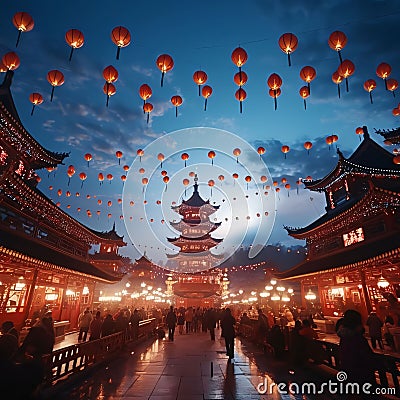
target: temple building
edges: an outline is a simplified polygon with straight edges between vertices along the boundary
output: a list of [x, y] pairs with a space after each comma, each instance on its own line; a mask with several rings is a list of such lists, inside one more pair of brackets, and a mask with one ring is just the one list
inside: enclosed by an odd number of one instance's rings
[[384, 130], [376, 130], [376, 133], [380, 135], [384, 138], [384, 143], [388, 145], [400, 144], [400, 128], [396, 128], [398, 129]]
[[309, 308], [320, 311], [326, 316], [340, 316], [346, 308], [358, 309], [365, 317], [374, 307], [383, 316], [392, 313], [399, 317], [400, 313], [397, 299], [400, 295], [400, 166], [393, 163], [393, 155], [371, 139], [366, 127], [363, 127], [364, 135], [363, 140], [353, 154], [347, 158], [338, 150], [338, 162], [334, 169], [322, 179], [303, 181], [307, 190], [325, 193], [326, 211], [320, 218], [303, 228], [286, 227], [287, 232], [294, 238], [306, 240], [308, 253], [306, 259], [290, 269], [276, 274], [280, 280], [293, 280], [301, 282], [301, 296], [305, 305]]
[[102, 249], [109, 248], [115, 258], [118, 248], [124, 244], [114, 231], [107, 234], [96, 232], [83, 225], [66, 213], [36, 187], [40, 179], [35, 171], [43, 169], [51, 170], [62, 164], [68, 153], [53, 153], [40, 145], [25, 129], [18, 115], [10, 90], [13, 75], [13, 71], [8, 71], [0, 88], [0, 279], [0, 322], [11, 320], [20, 328], [30, 319], [34, 319], [51, 310], [54, 321], [65, 321], [70, 329], [76, 328], [78, 315], [84, 307], [92, 306], [95, 282], [113, 283], [120, 280], [122, 275], [118, 268], [106, 267], [108, 260], [100, 261], [105, 255], [103, 251], [100, 257], [88, 254], [99, 245]]
[[179, 237], [167, 239], [181, 250], [176, 254], [168, 255], [169, 260], [166, 268], [172, 271], [173, 279], [177, 281], [173, 286], [173, 291], [178, 306], [212, 306], [221, 295], [222, 285], [222, 270], [213, 267], [219, 264], [219, 256], [209, 251], [223, 240], [214, 238], [210, 235], [220, 226], [221, 222], [213, 222], [209, 219], [220, 207], [212, 205], [201, 197], [198, 190], [197, 177], [196, 175], [193, 193], [189, 199], [183, 200], [181, 204], [171, 207], [183, 218], [178, 222], [171, 222], [172, 227], [180, 233]]

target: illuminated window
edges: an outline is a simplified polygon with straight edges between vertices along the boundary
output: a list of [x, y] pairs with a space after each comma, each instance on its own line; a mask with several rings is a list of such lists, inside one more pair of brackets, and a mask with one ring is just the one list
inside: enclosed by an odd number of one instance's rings
[[345, 247], [359, 242], [364, 241], [364, 233], [362, 228], [360, 227], [348, 233], [344, 234], [343, 235], [343, 239], [344, 245]]

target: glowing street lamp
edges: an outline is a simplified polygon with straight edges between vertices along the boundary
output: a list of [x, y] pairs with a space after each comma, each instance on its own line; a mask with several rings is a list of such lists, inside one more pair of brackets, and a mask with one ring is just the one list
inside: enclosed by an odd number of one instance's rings
[[316, 300], [316, 295], [310, 288], [305, 296], [305, 299], [312, 302], [312, 301]]
[[380, 277], [378, 280], [377, 284], [378, 288], [383, 289], [387, 288], [390, 284], [383, 276], [382, 273]]

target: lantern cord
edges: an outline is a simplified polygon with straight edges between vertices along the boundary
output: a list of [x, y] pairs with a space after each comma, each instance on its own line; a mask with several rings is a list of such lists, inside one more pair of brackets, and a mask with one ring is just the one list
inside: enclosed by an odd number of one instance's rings
[[109, 104], [109, 100], [110, 96], [108, 95], [107, 94], [106, 106], [107, 108]]
[[120, 51], [121, 47], [118, 46], [117, 50], [116, 59], [119, 60]]
[[395, 91], [393, 89], [392, 94], [393, 92], [393, 96], [395, 99]]
[[198, 85], [198, 95], [201, 96], [201, 85]]
[[340, 100], [341, 95], [340, 90], [340, 85], [339, 84], [337, 85], [338, 91], [338, 97]]
[[145, 113], [144, 105], [146, 104], [146, 100], [143, 100], [143, 111], [144, 115]]
[[309, 152], [309, 148], [307, 151], [308, 157], [310, 153]]
[[69, 187], [70, 183], [70, 176], [68, 179], [68, 184], [67, 184]]
[[52, 86], [51, 97], [50, 101], [52, 102], [53, 99], [54, 91], [55, 86]]
[[387, 81], [385, 77], [384, 79], [385, 85], [385, 89], [388, 90], [387, 83]]
[[89, 162], [88, 160], [87, 165], [88, 163], [88, 169], [90, 167]]
[[186, 169], [187, 164], [186, 166], [186, 159], [184, 163]]
[[120, 157], [118, 160], [120, 166], [121, 161]]
[[373, 104], [372, 93], [372, 91], [369, 92], [370, 99], [370, 103]]
[[35, 106], [34, 104], [31, 111], [31, 114], [30, 115], [32, 116], [34, 112]]
[[176, 106], [176, 118], [178, 115], [178, 108]]
[[274, 101], [274, 110], [277, 110], [277, 101], [276, 94], [276, 90], [273, 92], [275, 92]]
[[304, 98], [304, 108], [306, 111], [306, 100]]
[[84, 181], [82, 181], [81, 185], [81, 189], [82, 189]]
[[286, 160], [286, 153], [284, 153], [284, 157]]
[[288, 56], [288, 64], [290, 68], [291, 64], [290, 52], [289, 50], [287, 54]]
[[340, 63], [344, 62], [342, 61], [341, 50], [338, 50], [338, 52]]
[[345, 78], [346, 84], [346, 92], [349, 92], [348, 82], [348, 78], [347, 77]]
[[161, 83], [161, 87], [163, 87], [164, 73], [164, 71], [162, 71]]
[[69, 57], [69, 61], [71, 61], [73, 53], [74, 47], [71, 47], [71, 49]]
[[22, 31], [20, 29], [19, 31], [16, 43], [16, 47], [18, 47], [18, 46], [20, 39]]
[[149, 117], [150, 113], [147, 113], [147, 125], [149, 122]]
[[167, 183], [165, 186], [165, 193], [167, 190]]
[[[205, 100], [204, 111], [206, 111], [207, 107], [207, 97]], [[394, 92], [393, 93], [394, 95]]]
[[240, 113], [242, 113], [242, 101], [240, 101]]

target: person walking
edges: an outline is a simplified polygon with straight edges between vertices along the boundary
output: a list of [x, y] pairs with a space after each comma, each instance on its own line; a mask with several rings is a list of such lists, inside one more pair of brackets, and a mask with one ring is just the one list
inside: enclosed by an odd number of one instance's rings
[[208, 329], [210, 333], [210, 337], [212, 341], [215, 341], [215, 330], [217, 322], [217, 314], [214, 308], [210, 308], [207, 312], [205, 318], [207, 326], [207, 330]]
[[378, 316], [375, 311], [371, 311], [367, 319], [366, 324], [368, 326], [369, 330], [369, 335], [371, 340], [371, 344], [373, 349], [376, 350], [377, 347], [376, 344], [378, 341], [379, 348], [383, 351], [382, 332], [383, 323], [382, 321]]
[[185, 318], [183, 312], [181, 311], [178, 316], [177, 323], [179, 331], [180, 336], [181, 335], [183, 334], [183, 330], [185, 322]]
[[80, 314], [78, 318], [78, 325], [79, 329], [78, 342], [85, 341], [86, 341], [91, 321], [92, 321], [93, 317], [88, 307], [87, 309], [86, 307], [85, 311]]
[[193, 315], [193, 309], [194, 308], [190, 307], [186, 310], [185, 314], [186, 328], [186, 332], [187, 334], [191, 332], [192, 331]]
[[90, 332], [90, 336], [89, 340], [91, 341], [95, 340], [100, 339], [101, 335], [103, 321], [102, 320], [100, 311], [97, 311], [94, 319], [91, 321], [89, 330]]
[[166, 317], [166, 322], [168, 329], [168, 335], [169, 341], [174, 341], [174, 334], [177, 321], [177, 317], [172, 305], [171, 304], [170, 309]]
[[133, 340], [137, 340], [139, 336], [139, 324], [142, 319], [139, 313], [138, 309], [135, 309], [130, 318], [131, 329], [132, 335]]
[[221, 331], [222, 329], [221, 336], [225, 338], [226, 354], [229, 357], [227, 362], [231, 362], [234, 356], [234, 349], [235, 327], [236, 321], [232, 314], [230, 309], [226, 308], [222, 315], [220, 325], [221, 323]]

